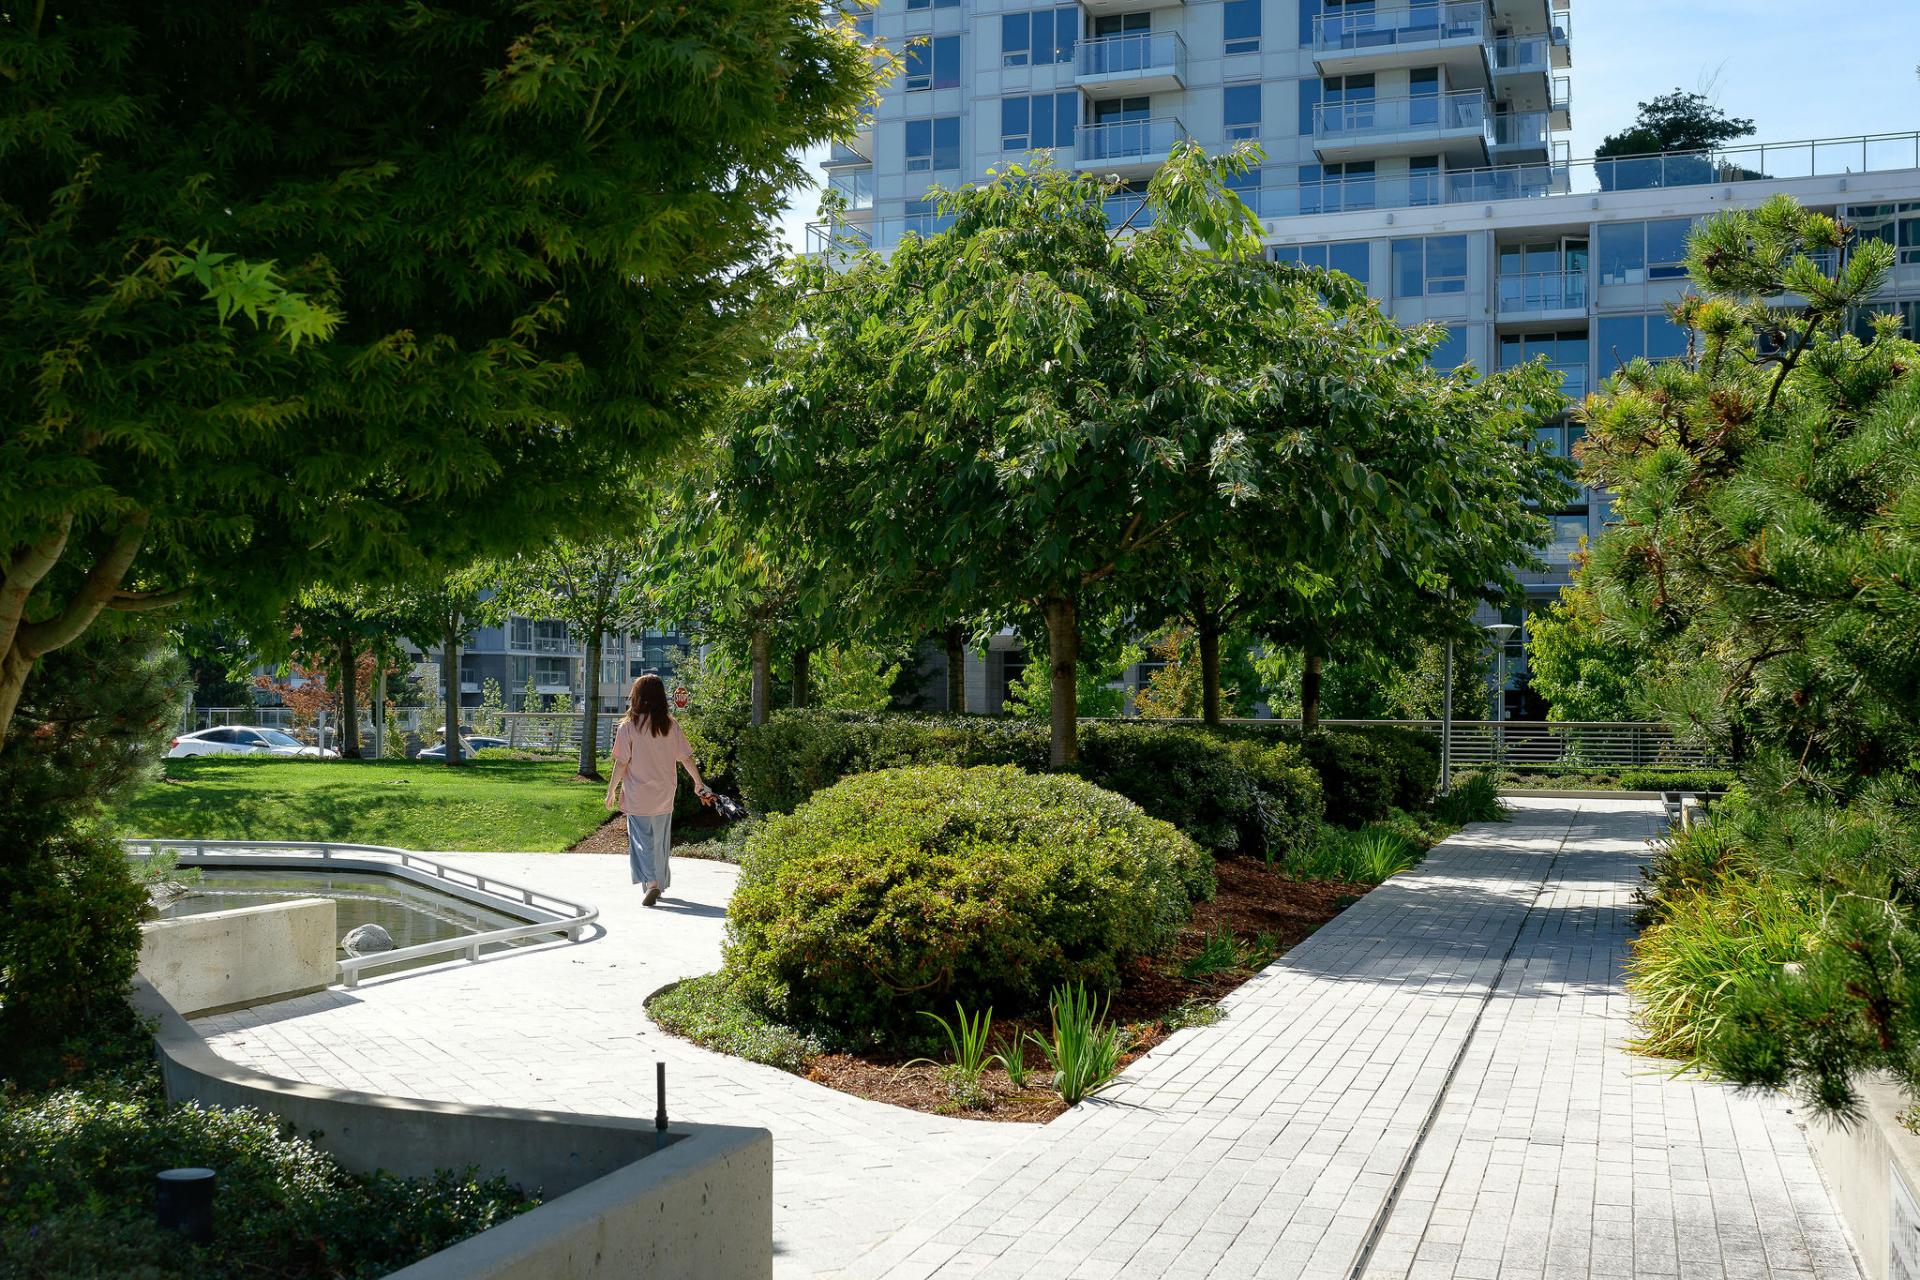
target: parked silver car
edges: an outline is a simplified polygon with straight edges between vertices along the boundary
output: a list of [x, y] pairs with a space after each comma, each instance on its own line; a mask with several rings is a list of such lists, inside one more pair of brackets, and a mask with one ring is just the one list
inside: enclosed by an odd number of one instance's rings
[[[505, 738], [475, 735], [462, 737], [462, 759], [471, 759], [477, 751], [510, 745]], [[446, 754], [444, 741], [422, 749], [414, 758], [426, 760], [444, 760]]]
[[309, 745], [278, 729], [249, 726], [222, 726], [188, 733], [173, 738], [166, 753], [167, 759], [211, 755], [244, 755], [260, 757], [284, 757], [338, 759], [338, 751]]

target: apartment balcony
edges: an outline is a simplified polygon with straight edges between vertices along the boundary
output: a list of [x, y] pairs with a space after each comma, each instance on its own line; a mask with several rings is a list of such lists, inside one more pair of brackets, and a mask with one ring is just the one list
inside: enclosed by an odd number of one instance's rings
[[1522, 162], [1550, 157], [1553, 149], [1553, 126], [1551, 114], [1546, 111], [1530, 111], [1495, 116], [1491, 121], [1490, 150], [1495, 161]]
[[1187, 48], [1178, 33], [1170, 30], [1151, 30], [1080, 41], [1076, 48], [1076, 84], [1091, 97], [1098, 98], [1177, 91], [1186, 87]]
[[1404, 154], [1412, 150], [1446, 155], [1449, 165], [1485, 164], [1491, 139], [1489, 101], [1485, 91], [1471, 90], [1451, 93], [1321, 104], [1314, 111], [1314, 142], [1319, 158], [1324, 161], [1360, 160]]
[[828, 188], [845, 202], [843, 207], [850, 212], [873, 209], [875, 197], [873, 169], [870, 165], [865, 167], [854, 167], [830, 171], [828, 175]]
[[1485, 4], [1448, 0], [1413, 5], [1407, 9], [1324, 14], [1314, 19], [1312, 45], [1316, 66], [1324, 74], [1358, 74], [1403, 67], [1445, 65], [1453, 84], [1485, 84], [1487, 76], [1487, 28]]
[[1589, 299], [1588, 275], [1584, 270], [1539, 272], [1499, 276], [1496, 281], [1497, 293], [1497, 314], [1499, 320], [1568, 320], [1585, 317]]
[[1518, 35], [1549, 34], [1559, 31], [1563, 42], [1569, 18], [1570, 0], [1491, 0], [1495, 23], [1502, 29]]
[[1185, 0], [1081, 0], [1081, 8], [1087, 13], [1094, 16], [1171, 8], [1184, 7]]
[[853, 166], [866, 166], [870, 171], [873, 163], [871, 153], [871, 133], [869, 132], [848, 141], [836, 139], [831, 143], [828, 157], [823, 163], [823, 167], [829, 169]]
[[1159, 167], [1177, 142], [1191, 136], [1181, 121], [1174, 117], [1157, 117], [1151, 119], [1115, 121], [1083, 125], [1077, 130], [1075, 167], [1080, 170], [1131, 176], [1145, 176]]

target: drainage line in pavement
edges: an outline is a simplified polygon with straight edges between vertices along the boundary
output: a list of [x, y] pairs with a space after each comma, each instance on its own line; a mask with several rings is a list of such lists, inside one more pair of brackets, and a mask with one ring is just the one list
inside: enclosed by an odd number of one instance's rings
[[1360, 1280], [1385, 1233], [1393, 1213], [1478, 1031], [1487, 1009], [1495, 997], [1532, 914], [1546, 891], [1573, 826], [1570, 822], [1522, 918], [1465, 1036], [1446, 1073], [1409, 1152], [1401, 1166], [1383, 1204], [1370, 1225], [1349, 1275], [1349, 1280]]

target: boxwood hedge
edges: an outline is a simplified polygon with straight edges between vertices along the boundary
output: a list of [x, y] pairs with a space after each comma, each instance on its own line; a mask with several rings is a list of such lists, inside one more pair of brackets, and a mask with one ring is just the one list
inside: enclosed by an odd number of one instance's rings
[[822, 1024], [842, 1032], [917, 1030], [917, 1013], [964, 1005], [1010, 1013], [1037, 1009], [1058, 983], [1084, 982], [1095, 991], [1112, 990], [1126, 961], [1166, 947], [1189, 917], [1192, 902], [1213, 892], [1211, 860], [1190, 838], [1125, 799], [1074, 776], [1029, 774], [1013, 767], [920, 766], [858, 774], [823, 789], [788, 814], [771, 816], [750, 840], [728, 916], [727, 975], [753, 1004], [788, 1025]]

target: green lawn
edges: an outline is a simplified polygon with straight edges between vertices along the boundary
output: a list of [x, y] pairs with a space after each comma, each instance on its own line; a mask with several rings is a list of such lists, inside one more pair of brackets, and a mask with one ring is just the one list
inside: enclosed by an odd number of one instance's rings
[[457, 767], [396, 761], [309, 762], [201, 757], [165, 761], [166, 779], [146, 786], [120, 814], [123, 833], [130, 836], [223, 839], [321, 840], [394, 846], [424, 851], [452, 850], [561, 851], [591, 832], [604, 820], [604, 785], [576, 780], [572, 762], [488, 760]]

